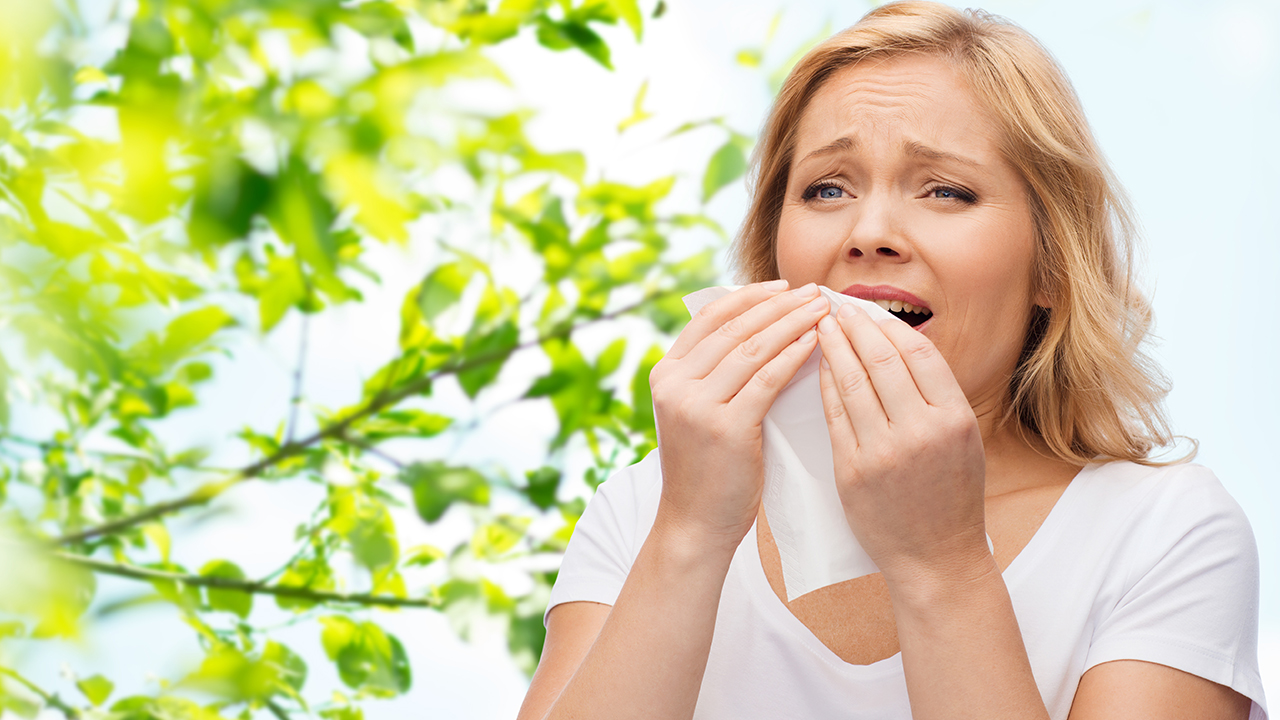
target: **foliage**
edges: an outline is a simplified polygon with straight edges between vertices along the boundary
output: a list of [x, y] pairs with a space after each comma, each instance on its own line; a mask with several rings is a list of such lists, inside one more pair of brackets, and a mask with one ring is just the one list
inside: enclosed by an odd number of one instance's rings
[[[26, 718], [47, 707], [72, 717], [207, 718], [308, 714], [344, 720], [362, 717], [361, 699], [395, 697], [411, 687], [412, 674], [402, 642], [377, 624], [373, 607], [423, 608], [447, 613], [464, 635], [480, 615], [506, 624], [512, 656], [530, 671], [542, 648], [541, 614], [554, 573], [528, 569], [532, 590], [516, 596], [475, 571], [476, 561], [500, 564], [562, 550], [584, 503], [564, 489], [575, 453], [588, 453], [585, 480], [592, 488], [620, 464], [636, 461], [656, 445], [647, 378], [662, 349], [640, 345], [608, 321], [627, 315], [669, 334], [686, 320], [679, 296], [714, 281], [710, 252], [680, 255], [670, 238], [693, 227], [719, 228], [705, 216], [665, 211], [674, 176], [635, 186], [591, 175], [583, 153], [537, 148], [526, 131], [529, 111], [479, 111], [454, 104], [460, 86], [510, 94], [510, 81], [489, 48], [521, 37], [611, 69], [610, 28], [624, 29], [637, 42], [663, 5], [643, 11], [636, 0], [139, 0], [127, 16], [85, 17], [97, 3], [8, 3], [0, 13], [0, 453], [7, 586], [0, 590], [0, 706]], [[97, 675], [74, 682], [82, 696], [66, 700], [23, 677], [6, 646], [76, 636], [103, 574], [131, 580], [180, 613], [199, 640], [205, 659], [153, 695], [113, 696], [116, 681]], [[378, 243], [429, 243], [434, 261], [402, 303], [397, 352], [336, 410], [314, 406], [303, 395], [307, 321], [340, 305], [358, 305], [378, 274], [365, 260]], [[224, 357], [240, 342], [269, 335], [288, 321], [302, 327], [294, 400], [270, 432], [251, 422], [225, 442], [249, 459], [238, 468], [214, 465], [228, 450], [175, 447], [162, 428], [177, 413], [199, 413]], [[270, 576], [250, 577], [232, 557], [186, 568], [168, 528], [244, 482], [299, 483], [322, 488], [324, 497]], [[459, 418], [479, 407], [501, 378], [522, 402], [544, 403], [556, 417], [544, 467], [519, 472], [455, 462], [437, 441], [476, 432]], [[307, 663], [263, 622], [274, 611], [310, 624], [351, 697], [306, 700]], [[466, 507], [475, 533], [454, 547], [403, 546], [391, 511], [408, 504], [426, 524]], [[749, 139], [712, 122], [729, 136], [700, 178], [703, 202], [743, 174]], [[124, 39], [105, 63], [86, 62], [84, 48], [107, 26], [119, 26]], [[543, 357], [549, 371], [528, 381], [503, 371], [515, 358]], [[597, 353], [578, 341], [587, 324], [612, 334]], [[55, 417], [52, 429], [30, 437], [18, 417]], [[619, 132], [646, 120], [645, 85]], [[489, 508], [498, 495], [518, 499], [518, 513]], [[458, 238], [438, 228], [478, 226], [485, 231]], [[471, 410], [443, 400], [454, 387], [473, 404]]]

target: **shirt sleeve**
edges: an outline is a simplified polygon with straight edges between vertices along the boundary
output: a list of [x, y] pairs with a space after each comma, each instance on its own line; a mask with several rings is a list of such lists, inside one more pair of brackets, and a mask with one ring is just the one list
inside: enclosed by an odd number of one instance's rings
[[1188, 464], [1160, 479], [1161, 487], [1149, 496], [1130, 535], [1121, 541], [1129, 545], [1125, 592], [1096, 625], [1085, 668], [1124, 658], [1152, 662], [1187, 672], [1231, 688], [1254, 701], [1250, 720], [1265, 720], [1266, 709], [1257, 656], [1259, 601], [1259, 563], [1255, 539], [1245, 514], [1208, 469]]
[[575, 527], [551, 593], [544, 619], [556, 605], [569, 602], [588, 601], [611, 605], [615, 603], [640, 548], [652, 525], [661, 489], [659, 462], [655, 450], [640, 462], [618, 471], [600, 486]]

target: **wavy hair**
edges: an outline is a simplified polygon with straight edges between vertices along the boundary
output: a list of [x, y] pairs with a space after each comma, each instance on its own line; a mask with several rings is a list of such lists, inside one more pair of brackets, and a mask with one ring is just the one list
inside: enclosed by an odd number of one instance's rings
[[1072, 86], [1053, 58], [1030, 34], [1006, 20], [977, 10], [960, 11], [935, 2], [907, 1], [883, 5], [806, 54], [790, 72], [766, 120], [753, 157], [749, 186], [752, 201], [733, 248], [733, 261], [741, 280], [755, 282], [777, 278], [776, 235], [801, 117], [814, 94], [834, 72], [866, 60], [919, 52], [952, 62], [1002, 129], [1001, 153], [1027, 185], [1035, 231], [1033, 284], [1051, 302], [1033, 311], [1020, 359], [1010, 381], [1010, 400], [1003, 421], [1040, 436], [1057, 457], [1080, 465], [1098, 459], [1120, 459], [1153, 465], [1152, 452], [1173, 442], [1161, 403], [1169, 384], [1144, 349], [1151, 322], [1151, 306], [1132, 280], [1135, 229], [1129, 203], [1097, 145]]

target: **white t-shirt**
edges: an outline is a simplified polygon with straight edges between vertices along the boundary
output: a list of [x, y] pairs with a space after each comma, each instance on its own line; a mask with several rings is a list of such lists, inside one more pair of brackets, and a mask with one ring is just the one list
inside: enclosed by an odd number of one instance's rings
[[[1173, 667], [1232, 688], [1254, 701], [1249, 720], [1266, 720], [1266, 709], [1257, 660], [1259, 574], [1256, 544], [1246, 517], [1209, 469], [1191, 463], [1156, 469], [1122, 461], [1087, 466], [1075, 477], [1034, 536], [1003, 573], [1041, 695], [1053, 719], [1066, 719], [1081, 675], [1096, 664], [1122, 659], [1142, 660]], [[698, 720], [754, 718], [911, 718], [901, 654], [866, 666], [844, 663], [789, 612], [770, 587], [761, 567], [754, 526], [733, 556], [721, 596], [715, 631], [694, 717]], [[642, 462], [620, 471], [600, 487], [575, 529], [547, 607], [579, 600], [613, 605], [656, 516], [662, 480], [656, 451]]]

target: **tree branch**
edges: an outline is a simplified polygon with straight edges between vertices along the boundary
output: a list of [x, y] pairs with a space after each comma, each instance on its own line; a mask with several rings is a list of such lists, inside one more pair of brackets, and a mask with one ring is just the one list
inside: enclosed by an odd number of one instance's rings
[[677, 290], [667, 290], [650, 294], [637, 302], [588, 321], [553, 331], [507, 349], [483, 354], [439, 369], [394, 390], [381, 392], [360, 409], [300, 440], [287, 442], [274, 453], [237, 471], [231, 478], [203, 485], [187, 495], [151, 506], [132, 515], [63, 535], [50, 541], [55, 545], [75, 544], [95, 537], [114, 534], [126, 529], [193, 506], [203, 505], [238, 483], [258, 476], [273, 466], [304, 451], [317, 442], [342, 436], [356, 422], [428, 389], [435, 380], [487, 364], [518, 351], [569, 335], [581, 328], [620, 317], [658, 299], [681, 292]]
[[285, 435], [286, 443], [290, 443], [294, 440], [294, 436], [297, 425], [297, 416], [302, 397], [303, 378], [307, 352], [310, 317], [310, 313], [302, 313], [301, 322], [299, 346], [293, 381], [293, 389]]
[[188, 585], [241, 591], [247, 593], [296, 598], [315, 601], [386, 607], [412, 607], [433, 608], [437, 606], [436, 602], [428, 599], [402, 598], [394, 596], [363, 593], [345, 593], [322, 591], [300, 587], [265, 584], [259, 581], [238, 580], [230, 578], [195, 575], [162, 571], [125, 564], [112, 562], [60, 551], [53, 551], [52, 555], [58, 559], [90, 569], [96, 572], [138, 580], [179, 582]]
[[55, 694], [48, 693], [15, 671], [5, 667], [0, 666], [0, 674], [11, 678], [41, 698], [45, 704], [60, 711], [69, 720], [79, 720], [81, 714], [77, 709], [65, 703]]

